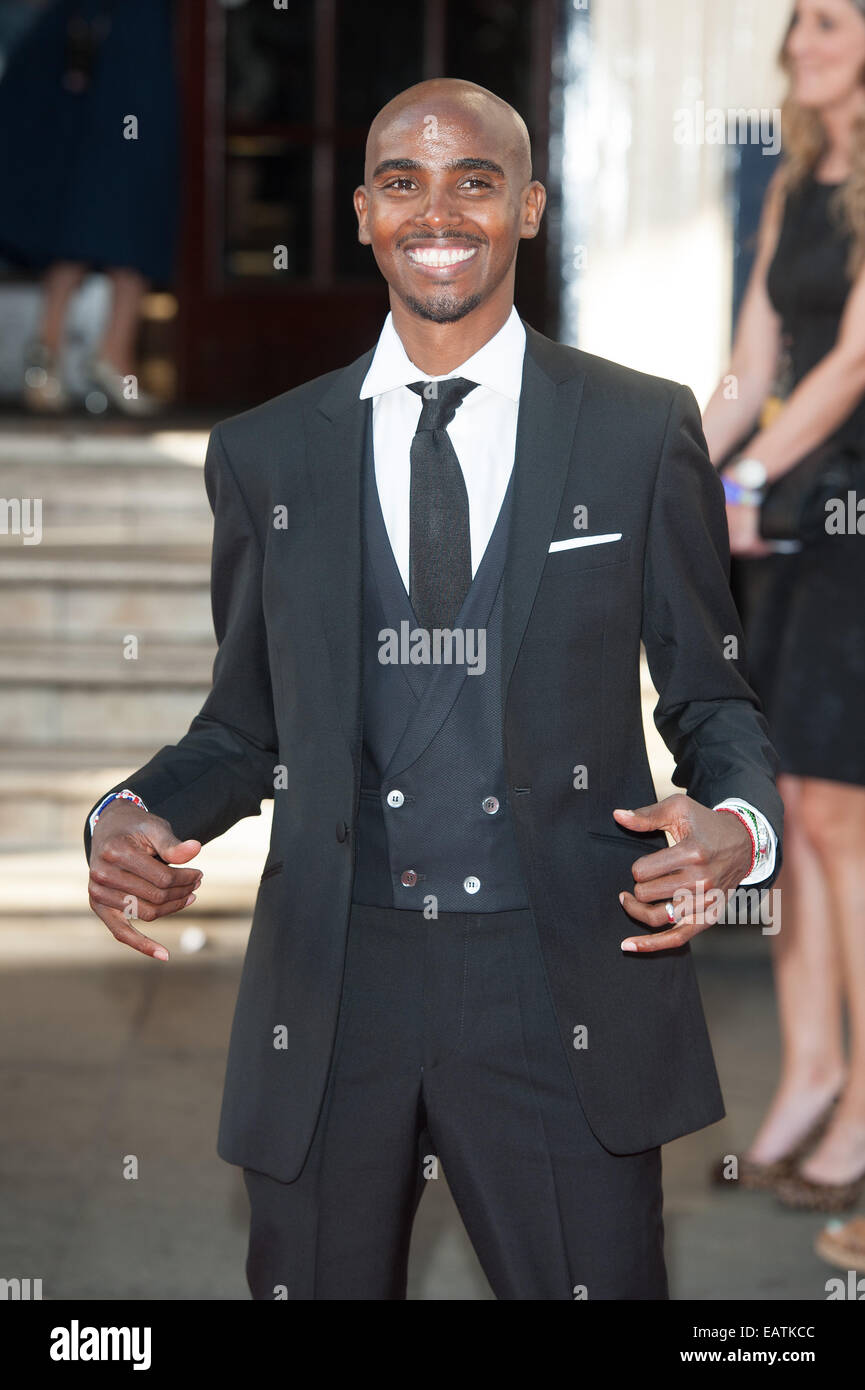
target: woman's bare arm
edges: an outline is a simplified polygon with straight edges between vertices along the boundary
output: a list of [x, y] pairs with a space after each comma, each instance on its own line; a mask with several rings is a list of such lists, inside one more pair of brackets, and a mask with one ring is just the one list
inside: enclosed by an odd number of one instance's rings
[[771, 180], [765, 196], [758, 233], [757, 252], [740, 313], [728, 370], [707, 404], [703, 416], [703, 427], [712, 461], [716, 464], [755, 427], [762, 406], [773, 384], [780, 350], [781, 322], [770, 301], [767, 286], [768, 270], [777, 245], [783, 213], [783, 194], [778, 173]]
[[834, 346], [799, 383], [771, 424], [754, 436], [748, 446], [748, 453], [763, 462], [770, 480], [786, 472], [805, 455], [828, 439], [844, 421], [865, 395], [865, 267], [859, 273], [848, 295]]

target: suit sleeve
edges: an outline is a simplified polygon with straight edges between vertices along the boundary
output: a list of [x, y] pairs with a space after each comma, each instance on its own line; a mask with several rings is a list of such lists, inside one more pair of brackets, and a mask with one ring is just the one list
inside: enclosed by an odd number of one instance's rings
[[761, 811], [779, 837], [776, 867], [780, 867], [783, 805], [775, 783], [778, 761], [757, 696], [747, 682], [743, 634], [729, 585], [730, 555], [723, 486], [709, 459], [696, 400], [690, 389], [680, 385], [672, 400], [656, 478], [644, 562], [642, 634], [651, 675], [659, 697], [654, 713], [654, 722], [675, 760], [674, 782], [700, 803], [711, 807], [730, 797], [747, 800]]
[[[178, 743], [161, 748], [147, 764], [109, 790], [129, 787], [141, 797], [149, 811], [166, 818], [179, 838], [213, 839], [245, 816], [260, 814], [262, 800], [273, 796], [274, 768], [279, 759], [262, 602], [262, 545], [216, 426], [210, 435], [204, 470], [206, 488], [214, 519], [211, 577], [212, 613], [218, 648], [213, 667], [212, 688], [202, 708]], [[88, 862], [90, 857], [90, 828], [86, 822], [84, 836]]]

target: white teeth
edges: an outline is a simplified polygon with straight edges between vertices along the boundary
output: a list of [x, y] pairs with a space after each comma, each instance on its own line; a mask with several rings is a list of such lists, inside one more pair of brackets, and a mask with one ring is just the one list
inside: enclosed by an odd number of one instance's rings
[[432, 248], [418, 248], [409, 250], [407, 254], [412, 261], [431, 267], [439, 267], [453, 265], [466, 260], [474, 255], [476, 248], [466, 250], [460, 249]]

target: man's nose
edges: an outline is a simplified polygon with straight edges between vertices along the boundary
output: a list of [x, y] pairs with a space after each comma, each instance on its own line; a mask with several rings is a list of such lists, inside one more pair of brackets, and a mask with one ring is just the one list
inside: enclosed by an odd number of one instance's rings
[[454, 191], [447, 185], [430, 185], [427, 194], [416, 216], [416, 220], [432, 227], [452, 225], [461, 219], [462, 213], [458, 206]]

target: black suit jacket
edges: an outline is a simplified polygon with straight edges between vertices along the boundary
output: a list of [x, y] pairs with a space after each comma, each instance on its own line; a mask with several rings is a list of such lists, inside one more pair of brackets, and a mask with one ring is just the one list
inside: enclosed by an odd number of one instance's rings
[[[676, 761], [676, 782], [707, 807], [735, 794], [761, 808], [781, 837], [782, 805], [774, 783], [777, 762], [756, 697], [724, 641], [742, 635], [728, 586], [729, 554], [722, 486], [708, 458], [692, 391], [551, 341], [528, 327], [518, 422], [512, 520], [504, 583], [502, 683], [504, 754], [519, 850], [563, 1042], [587, 1119], [600, 1141], [616, 1153], [639, 1152], [720, 1119], [724, 1111], [688, 946], [637, 958], [620, 951], [620, 940], [640, 930], [617, 902], [635, 857], [667, 843], [661, 832], [642, 837], [618, 828], [610, 811], [656, 801], [642, 731], [639, 674], [641, 638], [660, 697], [654, 718]], [[366, 403], [357, 399], [373, 352], [214, 428], [204, 475], [215, 518], [211, 595], [218, 648], [211, 693], [185, 736], [119, 785], [129, 785], [183, 837], [209, 840], [274, 798], [273, 837], [258, 893], [231, 1038], [218, 1148], [223, 1158], [287, 1181], [298, 1175], [310, 1142], [326, 1083], [339, 1003], [352, 885], [362, 739], [360, 466]], [[548, 553], [551, 541], [573, 537], [576, 506], [588, 508], [587, 535], [622, 532], [621, 541]], [[575, 767], [587, 768], [588, 787], [574, 789]], [[586, 1026], [588, 1046], [574, 1049], [574, 1029]]]

